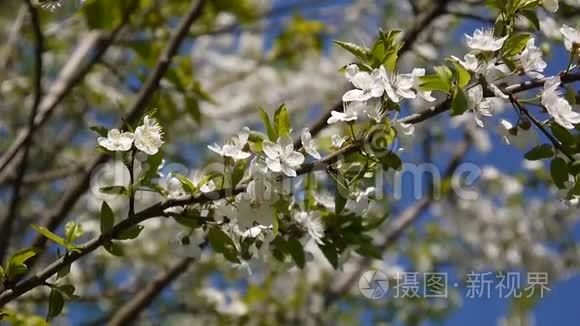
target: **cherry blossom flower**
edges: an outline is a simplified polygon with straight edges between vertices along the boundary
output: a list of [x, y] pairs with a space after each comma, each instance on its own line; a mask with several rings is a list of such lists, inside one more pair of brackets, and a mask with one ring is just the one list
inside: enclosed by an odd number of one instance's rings
[[354, 198], [348, 200], [345, 206], [346, 209], [357, 215], [362, 216], [369, 209], [370, 205], [370, 196], [374, 194], [376, 190], [375, 187], [370, 187], [362, 191], [358, 191], [354, 194]]
[[420, 90], [420, 86], [422, 82], [421, 77], [425, 76], [425, 69], [421, 68], [414, 68], [411, 74], [413, 77], [413, 86], [417, 91], [417, 95], [421, 98], [428, 102], [432, 102], [436, 100], [437, 99], [431, 96], [432, 91], [422, 91]]
[[558, 10], [559, 6], [558, 0], [543, 0], [542, 3], [542, 4], [546, 9], [547, 10], [551, 12], [555, 12]]
[[468, 110], [471, 110], [473, 112], [475, 121], [478, 126], [483, 127], [484, 125], [482, 120], [482, 116], [492, 116], [494, 112], [494, 104], [492, 99], [483, 97], [483, 87], [480, 85], [478, 85], [468, 90], [467, 94], [468, 98]]
[[564, 36], [564, 40], [565, 46], [568, 51], [572, 51], [575, 50], [576, 52], [580, 52], [580, 30], [575, 29], [566, 25], [563, 25], [560, 30], [561, 34]]
[[143, 120], [143, 124], [135, 129], [135, 146], [140, 150], [144, 152], [149, 155], [153, 155], [156, 154], [163, 143], [162, 136], [163, 132], [161, 127], [155, 119], [145, 116]]
[[471, 54], [466, 54], [464, 57], [464, 61], [454, 56], [450, 57], [460, 63], [463, 67], [469, 71], [476, 72], [478, 71], [479, 63], [478, 59], [475, 55], [470, 53]]
[[[167, 183], [167, 199], [182, 199], [188, 196], [183, 187], [180, 181], [176, 177], [171, 177]], [[182, 206], [176, 206], [165, 209], [164, 212], [169, 213], [179, 214], [183, 212], [185, 208]]]
[[251, 154], [243, 150], [247, 143], [249, 138], [250, 133], [250, 129], [248, 127], [244, 127], [235, 135], [231, 138], [222, 146], [216, 144], [207, 146], [209, 149], [223, 157], [227, 157], [231, 158], [236, 161], [239, 160], [243, 160], [249, 158]]
[[216, 186], [213, 180], [208, 181], [200, 187], [199, 187], [205, 176], [202, 171], [196, 170], [191, 175], [191, 180], [195, 187], [199, 189], [202, 193], [207, 193], [215, 190]]
[[290, 136], [286, 135], [278, 138], [277, 143], [266, 141], [263, 142], [263, 150], [267, 157], [266, 159], [266, 163], [269, 169], [274, 172], [281, 172], [290, 177], [294, 177], [297, 175], [295, 170], [304, 162], [304, 156], [300, 153], [294, 150], [293, 142]]
[[313, 240], [319, 244], [323, 244], [322, 237], [323, 239], [325, 227], [323, 223], [319, 212], [313, 211], [309, 212], [299, 211], [294, 214], [294, 220], [299, 224], [302, 229], [308, 233]]
[[304, 128], [301, 135], [301, 139], [302, 145], [304, 149], [309, 155], [318, 160], [322, 157], [321, 156], [319, 152], [317, 151], [317, 147], [316, 143], [312, 138], [312, 136], [308, 128]]
[[349, 82], [353, 80], [354, 76], [360, 72], [359, 67], [355, 64], [351, 64], [345, 67], [345, 76]]
[[415, 78], [413, 74], [402, 74], [400, 75], [388, 73], [383, 65], [377, 70], [373, 71], [373, 75], [380, 83], [384, 89], [388, 96], [393, 102], [398, 103], [404, 99], [412, 99], [416, 97], [416, 94], [412, 90], [414, 83]]
[[558, 88], [561, 83], [561, 80], [559, 76], [555, 76], [546, 80], [542, 94], [541, 102], [546, 108], [555, 121], [562, 126], [568, 129], [574, 129], [574, 124], [580, 123], [580, 113], [573, 111], [572, 107], [565, 99], [561, 97]]
[[97, 141], [99, 145], [111, 151], [126, 151], [131, 149], [134, 139], [134, 135], [129, 132], [121, 132], [117, 129], [112, 129], [107, 132], [107, 137], [98, 137]]
[[546, 62], [543, 61], [542, 57], [542, 53], [540, 49], [534, 45], [535, 41], [533, 37], [529, 40], [528, 40], [526, 48], [515, 58], [520, 60], [520, 64], [524, 72], [528, 75], [533, 78], [543, 78], [543, 75], [541, 74], [547, 66]]
[[350, 102], [344, 104], [344, 112], [336, 111], [331, 111], [331, 117], [327, 121], [328, 124], [333, 124], [342, 121], [344, 122], [355, 121], [362, 115], [366, 112], [367, 108], [367, 104], [364, 102]]
[[373, 76], [367, 72], [358, 72], [350, 80], [356, 88], [345, 93], [342, 99], [345, 102], [364, 102], [374, 97], [380, 97], [384, 94], [384, 89], [377, 81]]
[[62, 6], [59, 0], [40, 0], [39, 3], [40, 7], [48, 10], [53, 11]]
[[241, 193], [236, 196], [235, 206], [236, 210], [235, 219], [241, 230], [245, 230], [250, 227], [254, 226], [254, 223], [268, 227], [272, 225], [274, 220], [274, 210], [272, 206], [276, 200], [273, 197], [269, 200], [257, 201], [252, 200], [251, 197], [248, 193]]
[[335, 134], [331, 136], [331, 140], [333, 147], [339, 149], [343, 146], [347, 139], [347, 137], [342, 137], [338, 135]]
[[495, 38], [493, 29], [486, 29], [482, 30], [480, 29], [476, 29], [473, 36], [465, 35], [467, 39], [467, 45], [472, 49], [478, 51], [488, 52], [492, 52], [500, 50], [508, 36], [505, 36], [501, 38]]

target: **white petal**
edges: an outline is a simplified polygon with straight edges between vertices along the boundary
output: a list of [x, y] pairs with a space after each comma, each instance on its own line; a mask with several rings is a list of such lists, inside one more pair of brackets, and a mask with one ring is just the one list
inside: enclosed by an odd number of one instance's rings
[[279, 159], [276, 159], [266, 158], [266, 163], [269, 169], [273, 171], [274, 172], [279, 172], [282, 170], [281, 163]]
[[290, 166], [293, 167], [297, 167], [301, 165], [304, 161], [304, 157], [301, 153], [297, 152], [292, 152], [286, 157], [285, 162], [286, 163]]
[[263, 150], [264, 152], [269, 158], [274, 159], [278, 159], [280, 156], [282, 151], [280, 146], [270, 141], [264, 141], [262, 145]]

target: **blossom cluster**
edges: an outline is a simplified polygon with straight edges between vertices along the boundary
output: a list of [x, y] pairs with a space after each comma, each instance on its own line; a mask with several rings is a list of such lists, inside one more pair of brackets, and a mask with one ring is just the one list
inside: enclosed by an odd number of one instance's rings
[[130, 132], [123, 132], [117, 129], [108, 130], [107, 137], [99, 137], [97, 140], [99, 145], [110, 151], [120, 151], [122, 152], [130, 150], [134, 144], [137, 149], [149, 155], [153, 155], [156, 154], [163, 143], [162, 137], [163, 133], [162, 129], [156, 119], [145, 116], [143, 119], [143, 124], [137, 127], [134, 133]]

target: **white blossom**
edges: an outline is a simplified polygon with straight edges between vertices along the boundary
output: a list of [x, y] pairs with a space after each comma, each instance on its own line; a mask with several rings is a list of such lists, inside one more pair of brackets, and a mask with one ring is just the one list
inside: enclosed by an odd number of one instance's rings
[[355, 64], [351, 64], [345, 67], [345, 76], [349, 82], [360, 72], [359, 67]]
[[576, 29], [573, 28], [566, 25], [563, 25], [560, 31], [564, 37], [564, 40], [565, 46], [568, 51], [572, 51], [574, 49], [578, 52], [580, 49], [580, 30]]
[[367, 104], [364, 102], [350, 102], [344, 104], [344, 112], [336, 111], [331, 111], [331, 117], [327, 121], [328, 124], [332, 124], [343, 121], [344, 122], [356, 121], [359, 117], [365, 113], [367, 109]]
[[147, 154], [152, 155], [156, 154], [163, 143], [162, 136], [163, 132], [161, 127], [155, 119], [145, 116], [143, 120], [143, 124], [136, 128], [134, 138], [135, 136], [135, 146], [140, 150]]
[[348, 199], [347, 204], [346, 202], [345, 208], [357, 215], [361, 216], [366, 213], [370, 206], [370, 196], [374, 194], [376, 190], [374, 187], [370, 187], [362, 191], [357, 191], [352, 199]]
[[388, 73], [383, 65], [377, 70], [373, 71], [373, 75], [380, 83], [387, 95], [393, 102], [398, 103], [404, 99], [412, 99], [416, 97], [415, 93], [412, 89], [414, 85], [415, 78], [413, 74], [402, 74], [400, 75]]
[[134, 137], [133, 133], [127, 132], [121, 132], [117, 129], [112, 129], [107, 132], [107, 137], [98, 137], [98, 144], [108, 150], [113, 151], [126, 151], [131, 149], [133, 143]]
[[347, 137], [342, 137], [338, 135], [335, 134], [331, 136], [331, 140], [333, 147], [340, 149], [343, 145], [347, 139]]
[[227, 157], [231, 158], [236, 161], [239, 160], [243, 160], [249, 158], [251, 154], [243, 150], [247, 143], [249, 138], [250, 133], [250, 129], [248, 127], [244, 127], [236, 134], [232, 137], [222, 146], [216, 144], [208, 145], [209, 149], [223, 157]]
[[213, 180], [210, 180], [206, 182], [200, 187], [201, 182], [204, 181], [205, 176], [202, 171], [196, 170], [191, 175], [191, 180], [195, 187], [201, 191], [203, 193], [207, 193], [215, 190], [216, 186]]
[[463, 67], [469, 71], [476, 72], [478, 71], [479, 63], [478, 59], [477, 58], [474, 54], [469, 53], [464, 56], [464, 61], [463, 61], [456, 57], [455, 56], [451, 56], [451, 58], [459, 62]]
[[295, 170], [304, 162], [304, 156], [300, 153], [294, 150], [293, 142], [290, 136], [286, 135], [278, 138], [277, 143], [266, 141], [263, 142], [263, 150], [267, 157], [266, 162], [268, 168], [274, 172], [281, 172], [290, 177], [294, 177], [297, 175]]
[[562, 126], [568, 129], [574, 129], [574, 124], [580, 123], [580, 113], [573, 111], [572, 106], [565, 99], [561, 97], [558, 88], [561, 83], [561, 80], [559, 76], [555, 76], [547, 79], [544, 85], [541, 102], [546, 108], [555, 121]]
[[39, 3], [40, 7], [48, 10], [53, 11], [60, 7], [61, 5], [60, 1], [58, 0], [40, 0]]
[[417, 92], [418, 96], [428, 102], [432, 102], [436, 100], [437, 99], [431, 96], [432, 91], [422, 91], [420, 90], [420, 86], [422, 82], [421, 77], [425, 76], [425, 69], [421, 68], [414, 68], [412, 71], [411, 75], [413, 76], [413, 86]]
[[546, 62], [543, 61], [542, 56], [542, 52], [539, 48], [535, 46], [534, 41], [535, 43], [534, 37], [528, 40], [526, 48], [517, 56], [517, 59], [520, 60], [520, 64], [524, 72], [533, 78], [543, 78], [543, 75], [541, 74], [547, 66]]
[[341, 99], [345, 102], [353, 102], [351, 101], [363, 102], [368, 100], [374, 97], [378, 97], [382, 96], [384, 92], [384, 88], [378, 83], [376, 79], [367, 72], [358, 72], [350, 80], [356, 88], [345, 93]]
[[320, 154], [317, 150], [317, 146], [308, 128], [304, 128], [301, 135], [301, 139], [302, 145], [304, 149], [309, 155], [318, 160], [322, 157], [321, 156]]
[[492, 116], [494, 112], [494, 105], [492, 99], [483, 97], [483, 87], [480, 85], [478, 85], [468, 90], [467, 94], [468, 98], [468, 109], [472, 111], [474, 115], [474, 118], [478, 126], [483, 127], [484, 125], [482, 120], [482, 116]]
[[322, 220], [319, 212], [315, 211], [308, 212], [300, 211], [294, 214], [294, 219], [310, 236], [315, 241], [320, 244], [323, 244], [322, 239], [324, 235], [325, 226]]
[[500, 50], [508, 36], [505, 36], [501, 38], [495, 38], [493, 29], [486, 29], [482, 30], [478, 29], [474, 32], [473, 36], [465, 35], [467, 39], [467, 44], [471, 49], [479, 51], [488, 52], [492, 52]]

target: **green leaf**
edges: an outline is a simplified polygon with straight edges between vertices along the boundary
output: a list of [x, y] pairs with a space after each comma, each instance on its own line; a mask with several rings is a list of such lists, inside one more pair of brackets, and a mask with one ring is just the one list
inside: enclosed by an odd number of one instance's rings
[[557, 157], [552, 160], [550, 168], [552, 178], [556, 186], [561, 189], [567, 189], [565, 184], [568, 180], [568, 165], [564, 159], [560, 157]]
[[6, 278], [6, 274], [2, 266], [0, 266], [0, 283], [3, 283], [4, 282]]
[[106, 233], [110, 231], [113, 227], [115, 223], [115, 217], [114, 213], [106, 201], [103, 201], [101, 208], [100, 217], [100, 223], [101, 233], [105, 234]]
[[259, 108], [259, 113], [261, 118], [263, 122], [269, 139], [274, 142], [277, 141], [278, 136], [276, 131], [273, 127], [270, 121], [268, 114], [261, 108]]
[[51, 319], [58, 316], [62, 311], [64, 307], [64, 299], [62, 294], [58, 291], [54, 289], [52, 289], [49, 296], [49, 298], [48, 319]]
[[108, 131], [108, 129], [103, 126], [97, 125], [93, 126], [91, 126], [90, 129], [98, 135], [102, 137], [107, 137]]
[[236, 163], [236, 164], [233, 169], [231, 177], [232, 179], [232, 186], [236, 186], [242, 179], [245, 173], [247, 166], [248, 165], [247, 160], [241, 160]]
[[335, 179], [336, 188], [335, 195], [335, 214], [340, 214], [343, 210], [346, 205], [347, 201], [347, 197], [350, 191], [347, 186], [346, 179], [341, 175], [337, 175]]
[[142, 231], [144, 227], [140, 225], [135, 225], [133, 226], [120, 232], [116, 235], [115, 235], [114, 239], [119, 240], [130, 240], [134, 239], [138, 237]]
[[163, 152], [159, 150], [156, 154], [148, 156], [142, 172], [137, 184], [144, 184], [142, 183], [149, 184], [152, 180], [158, 176], [159, 168], [163, 161]]
[[391, 151], [387, 153], [382, 157], [380, 159], [382, 166], [385, 171], [392, 169], [398, 171], [402, 170], [402, 165], [403, 165], [401, 160], [397, 154]]
[[553, 157], [555, 153], [552, 146], [548, 144], [543, 144], [535, 147], [525, 154], [524, 156], [526, 159], [531, 161], [545, 159]]
[[365, 243], [361, 245], [355, 250], [355, 251], [361, 255], [366, 257], [370, 257], [376, 259], [382, 260], [382, 252], [378, 247], [374, 246], [370, 243]]
[[370, 52], [369, 50], [365, 48], [352, 43], [344, 42], [336, 40], [332, 42], [334, 43], [352, 54], [364, 63], [369, 60]]
[[574, 186], [568, 193], [568, 196], [572, 197], [573, 196], [580, 196], [580, 177], [576, 177], [576, 182]]
[[124, 251], [121, 245], [118, 243], [111, 241], [110, 241], [105, 244], [104, 245], [104, 249], [112, 255], [115, 256], [120, 257], [124, 256]]
[[108, 187], [103, 187], [98, 190], [102, 193], [114, 195], [122, 195], [127, 193], [127, 189], [123, 186], [106, 186]]
[[537, 31], [540, 31], [540, 22], [537, 15], [537, 11], [535, 10], [524, 10], [519, 13], [523, 16], [530, 22]]
[[502, 55], [508, 57], [514, 56], [522, 52], [526, 46], [528, 41], [531, 37], [531, 34], [527, 33], [519, 33], [509, 37], [505, 42], [502, 48]]
[[70, 244], [72, 244], [72, 243], [83, 235], [83, 230], [81, 225], [75, 222], [71, 221], [65, 225], [65, 234], [66, 242]]
[[236, 263], [240, 263], [240, 260], [238, 258], [238, 251], [232, 239], [224, 232], [219, 228], [214, 227], [209, 229], [208, 235], [208, 239], [211, 246], [216, 252], [223, 254], [226, 259], [232, 262]]
[[281, 105], [276, 111], [274, 116], [274, 120], [275, 128], [277, 132], [277, 136], [280, 137], [284, 136], [289, 135], [291, 125], [289, 116], [288, 111], [285, 105]]
[[14, 279], [14, 278], [27, 272], [28, 268], [26, 264], [25, 265], [26, 261], [40, 253], [40, 249], [36, 248], [28, 248], [19, 251], [12, 255], [9, 260], [5, 271], [2, 271], [3, 274], [5, 274], [5, 278], [10, 279]]
[[338, 269], [338, 254], [336, 249], [332, 244], [326, 243], [323, 245], [319, 245], [320, 248], [323, 253], [331, 265], [332, 265], [334, 269]]
[[70, 246], [65, 240], [65, 239], [52, 232], [45, 227], [43, 227], [35, 225], [30, 225], [33, 229], [47, 238], [60, 245], [66, 248], [69, 248]]
[[469, 71], [464, 68], [461, 64], [455, 61], [451, 61], [455, 69], [457, 86], [462, 89], [466, 87], [469, 83], [471, 79], [471, 75]]
[[73, 293], [77, 290], [76, 289], [72, 284], [66, 284], [53, 288], [60, 292], [69, 299], [72, 299], [78, 297]]
[[451, 84], [441, 79], [440, 75], [427, 75], [420, 77], [421, 82], [420, 86], [422, 90], [427, 91], [441, 91], [446, 93], [450, 93], [449, 92], [451, 88]]
[[451, 115], [454, 116], [460, 115], [464, 113], [467, 109], [468, 107], [468, 99], [463, 89], [462, 88], [456, 87], [453, 96], [451, 106]]
[[172, 176], [179, 180], [184, 190], [190, 194], [193, 195], [195, 194], [197, 189], [196, 188], [195, 184], [187, 177], [178, 173], [172, 173]]
[[294, 261], [299, 268], [302, 269], [304, 268], [306, 261], [304, 250], [302, 246], [302, 245], [298, 239], [291, 237], [287, 240], [287, 248]]
[[446, 66], [438, 66], [434, 67], [437, 76], [439, 76], [440, 80], [444, 82], [449, 87], [447, 88], [451, 88], [452, 83], [453, 79], [453, 74], [451, 70]]
[[550, 125], [550, 128], [555, 137], [564, 145], [568, 147], [573, 146], [577, 143], [576, 142], [575, 136], [566, 129], [558, 124], [554, 122]]

